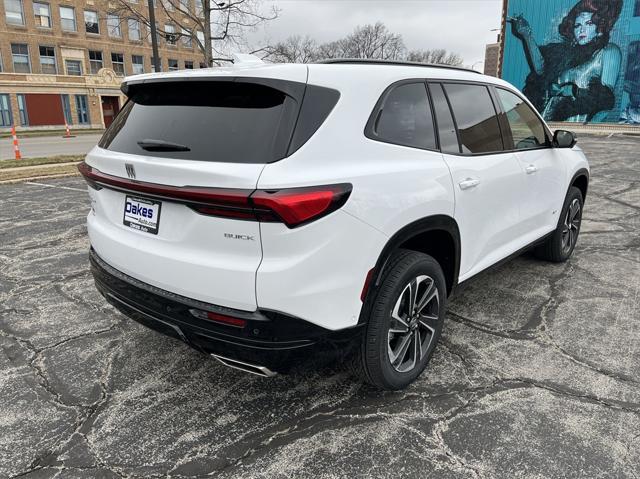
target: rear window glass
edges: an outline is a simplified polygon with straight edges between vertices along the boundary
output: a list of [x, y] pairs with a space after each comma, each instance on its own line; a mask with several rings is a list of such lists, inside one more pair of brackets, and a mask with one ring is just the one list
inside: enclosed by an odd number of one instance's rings
[[445, 84], [445, 90], [451, 105], [458, 129], [462, 153], [483, 153], [503, 151], [502, 137], [495, 109], [487, 87], [480, 85], [454, 84]]
[[297, 111], [297, 102], [284, 93], [273, 88], [258, 84], [216, 81], [212, 82], [166, 82], [131, 86], [129, 100], [102, 138], [99, 146], [118, 152], [149, 156], [215, 162], [244, 163], [267, 163], [284, 157], [292, 135]]

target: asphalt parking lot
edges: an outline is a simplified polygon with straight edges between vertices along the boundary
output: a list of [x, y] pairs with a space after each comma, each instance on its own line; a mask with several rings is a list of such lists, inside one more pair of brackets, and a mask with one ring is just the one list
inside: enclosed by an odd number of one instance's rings
[[625, 137], [584, 137], [579, 140], [592, 162], [592, 179], [580, 238], [573, 260], [563, 265], [540, 263], [527, 254], [474, 278], [450, 303], [443, 338], [427, 371], [408, 391], [382, 394], [362, 384], [340, 368], [265, 379], [229, 369], [178, 342], [146, 329], [117, 313], [95, 291], [88, 268], [85, 218], [89, 205], [83, 181], [73, 178], [0, 186], [0, 477], [118, 477], [159, 476], [270, 477], [605, 478], [640, 477], [640, 144], [640, 139]]

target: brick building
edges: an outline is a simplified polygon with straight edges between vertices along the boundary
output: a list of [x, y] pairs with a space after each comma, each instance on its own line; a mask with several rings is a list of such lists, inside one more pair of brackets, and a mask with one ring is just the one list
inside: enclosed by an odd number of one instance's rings
[[[126, 75], [153, 71], [151, 39], [147, 28], [117, 1], [99, 0], [0, 0], [0, 122], [0, 131], [7, 131], [13, 124], [20, 130], [58, 128], [67, 123], [74, 128], [103, 128], [109, 125], [122, 104], [124, 98], [119, 89], [121, 79]], [[159, 53], [162, 71], [204, 67], [203, 56], [190, 35], [180, 36], [180, 27], [172, 24], [163, 8], [156, 5], [155, 14], [158, 27], [165, 32], [175, 31], [176, 35], [161, 35], [159, 39]], [[126, 6], [147, 15], [147, 0], [130, 0]], [[182, 4], [194, 9], [198, 0], [181, 0]], [[186, 19], [181, 25], [189, 26]], [[202, 32], [195, 32], [200, 38]]]
[[496, 77], [499, 77], [500, 51], [501, 51], [500, 36], [498, 36], [498, 40], [496, 43], [488, 44], [486, 45], [484, 67], [484, 74]]

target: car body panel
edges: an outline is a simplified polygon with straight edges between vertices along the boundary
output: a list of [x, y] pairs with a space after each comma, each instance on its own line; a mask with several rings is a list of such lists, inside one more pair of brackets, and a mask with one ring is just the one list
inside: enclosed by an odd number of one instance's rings
[[[455, 209], [454, 217], [459, 227], [462, 245], [460, 269], [460, 278], [464, 279], [485, 261], [491, 261], [492, 255], [501, 256], [514, 247], [512, 243], [521, 229], [520, 222], [520, 200], [524, 184], [523, 171], [513, 153], [502, 153], [480, 156], [445, 155], [445, 159], [449, 167], [454, 185]], [[477, 181], [478, 185], [463, 189], [464, 181]]]
[[[255, 293], [255, 274], [262, 257], [259, 223], [235, 220], [202, 215], [187, 206], [169, 201], [162, 201], [158, 234], [154, 235], [135, 230], [123, 224], [125, 193], [104, 188], [97, 191], [89, 188], [93, 209], [88, 218], [88, 233], [94, 249], [110, 265], [139, 280], [175, 293], [227, 307], [250, 311], [257, 309]], [[86, 163], [104, 173], [127, 178], [125, 163], [133, 166], [136, 180], [162, 185], [179, 186], [197, 186], [254, 190], [264, 164], [236, 164], [166, 159], [119, 153], [96, 147], [87, 155]], [[224, 233], [252, 238], [252, 240], [229, 239]], [[131, 194], [131, 196], [145, 198], [145, 194]]]

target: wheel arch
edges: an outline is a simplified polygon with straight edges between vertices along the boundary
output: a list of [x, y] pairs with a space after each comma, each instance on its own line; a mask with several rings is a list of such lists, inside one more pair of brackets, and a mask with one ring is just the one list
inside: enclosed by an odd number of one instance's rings
[[376, 263], [367, 293], [359, 322], [365, 321], [368, 316], [368, 312], [373, 294], [378, 287], [388, 261], [392, 254], [399, 249], [407, 249], [428, 254], [438, 261], [443, 270], [447, 285], [447, 296], [451, 294], [458, 282], [461, 250], [459, 228], [454, 218], [446, 215], [434, 215], [417, 220], [403, 227], [390, 238], [382, 250]]
[[589, 183], [589, 171], [585, 168], [581, 168], [574, 174], [568, 188], [576, 186], [581, 192], [583, 197], [583, 201], [587, 200], [586, 199]]

